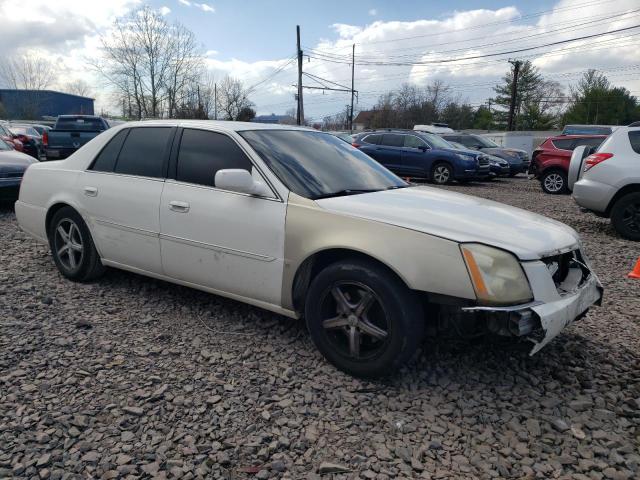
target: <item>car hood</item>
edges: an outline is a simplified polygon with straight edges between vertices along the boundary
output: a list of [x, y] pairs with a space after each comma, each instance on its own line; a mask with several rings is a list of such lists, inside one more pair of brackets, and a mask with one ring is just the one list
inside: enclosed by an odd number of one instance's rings
[[566, 225], [538, 214], [485, 199], [430, 187], [412, 187], [400, 189], [316, 200], [317, 204], [328, 211], [367, 219], [414, 230], [458, 242], [478, 242], [510, 251], [522, 260], [534, 260], [576, 247], [579, 243], [578, 233]]
[[33, 163], [37, 163], [37, 160], [30, 156], [23, 153], [12, 150], [7, 151], [0, 151], [0, 170], [5, 171], [17, 171], [24, 170]]

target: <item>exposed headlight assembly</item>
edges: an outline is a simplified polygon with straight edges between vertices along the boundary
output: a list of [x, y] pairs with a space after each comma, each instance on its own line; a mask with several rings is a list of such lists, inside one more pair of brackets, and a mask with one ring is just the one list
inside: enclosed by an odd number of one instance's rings
[[523, 269], [514, 255], [502, 250], [481, 244], [467, 243], [460, 246], [478, 301], [483, 304], [490, 305], [510, 305], [526, 303], [533, 300], [533, 295]]
[[456, 153], [456, 154], [461, 160], [470, 161], [475, 161], [475, 157], [474, 156], [461, 153]]

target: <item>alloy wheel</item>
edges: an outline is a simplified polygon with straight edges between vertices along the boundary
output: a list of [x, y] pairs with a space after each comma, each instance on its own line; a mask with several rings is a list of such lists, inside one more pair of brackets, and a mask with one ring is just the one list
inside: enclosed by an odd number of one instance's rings
[[82, 262], [84, 254], [84, 247], [80, 231], [76, 223], [72, 220], [68, 218], [64, 218], [56, 225], [54, 240], [55, 253], [63, 267], [69, 271], [72, 272], [78, 269]]
[[622, 223], [632, 232], [636, 233], [640, 233], [640, 202], [636, 202], [628, 205], [625, 209], [622, 214]]
[[433, 176], [436, 183], [441, 184], [447, 183], [450, 177], [450, 172], [448, 167], [443, 165], [438, 165], [434, 170]]
[[545, 177], [544, 181], [544, 185], [547, 190], [554, 193], [559, 192], [564, 188], [564, 179], [560, 174], [556, 173], [551, 173]]
[[380, 300], [374, 291], [366, 285], [355, 282], [341, 282], [333, 285], [323, 296], [320, 304], [321, 310], [322, 326], [328, 339], [334, 348], [343, 355], [359, 360], [372, 357], [384, 350], [385, 344], [389, 337], [389, 320]]

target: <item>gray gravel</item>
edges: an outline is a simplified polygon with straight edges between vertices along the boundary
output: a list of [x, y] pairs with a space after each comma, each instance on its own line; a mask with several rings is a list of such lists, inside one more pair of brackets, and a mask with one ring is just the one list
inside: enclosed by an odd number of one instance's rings
[[344, 375], [328, 365], [314, 349], [302, 324], [235, 302], [128, 273], [111, 271], [97, 283], [82, 285], [66, 281], [57, 273], [47, 249], [18, 231], [11, 206], [0, 207], [0, 478], [214, 478], [335, 478], [534, 478], [617, 479], [640, 478], [640, 282], [625, 278], [640, 252], [639, 245], [617, 238], [607, 221], [580, 212], [569, 197], [544, 195], [536, 182], [518, 178], [490, 183], [446, 188], [493, 199], [551, 216], [576, 228], [582, 234], [586, 249], [606, 289], [605, 302], [531, 359], [523, 349], [491, 340], [426, 342], [417, 359], [391, 380], [370, 383]]

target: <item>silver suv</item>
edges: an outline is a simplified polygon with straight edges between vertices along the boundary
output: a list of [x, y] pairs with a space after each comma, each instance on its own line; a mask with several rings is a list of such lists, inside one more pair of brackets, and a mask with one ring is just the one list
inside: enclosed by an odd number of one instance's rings
[[601, 144], [595, 152], [583, 158], [582, 150], [575, 151], [572, 157], [570, 170], [577, 173], [577, 181], [572, 185], [572, 178], [568, 181], [573, 188], [573, 197], [578, 205], [601, 216], [609, 217], [615, 229], [622, 237], [640, 242], [640, 122], [636, 122], [626, 127], [619, 127]]

